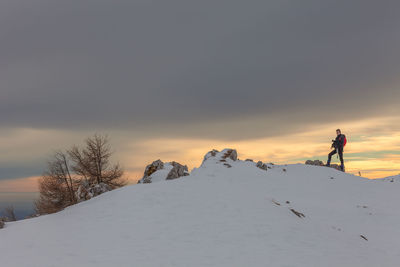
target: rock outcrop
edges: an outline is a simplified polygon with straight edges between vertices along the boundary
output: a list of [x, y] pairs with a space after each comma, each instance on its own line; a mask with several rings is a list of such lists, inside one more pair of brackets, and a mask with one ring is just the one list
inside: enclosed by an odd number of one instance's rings
[[210, 151], [204, 156], [203, 162], [212, 157], [215, 157], [219, 152], [220, 151], [214, 149]]
[[[323, 161], [317, 160], [308, 160], [304, 163], [307, 165], [322, 166], [326, 166]], [[336, 164], [330, 164], [330, 166], [328, 167], [341, 171], [340, 165]]]
[[234, 161], [237, 161], [237, 151], [233, 149], [226, 149], [221, 152], [222, 154], [223, 152], [223, 154], [222, 158], [225, 159], [229, 158], [230, 159]]
[[3, 218], [0, 218], [0, 229], [4, 228], [5, 223]]
[[112, 190], [112, 188], [108, 185], [104, 183], [90, 185], [88, 182], [84, 181], [85, 182], [82, 182], [78, 189], [76, 193], [77, 201], [79, 202], [87, 200], [97, 196], [101, 194]]
[[258, 161], [256, 164], [256, 168], [257, 167], [263, 170], [267, 171], [268, 169], [268, 168], [267, 164], [263, 163], [262, 161]]
[[324, 166], [324, 163], [322, 161], [318, 160], [308, 160], [304, 163], [307, 165], [322, 166]]
[[146, 166], [143, 178], [140, 181], [139, 179], [139, 183], [151, 183], [151, 175], [157, 171], [163, 169], [164, 169], [164, 164], [160, 159], [155, 161], [154, 161], [150, 164]]
[[151, 183], [156, 181], [169, 180], [177, 179], [178, 178], [189, 175], [188, 168], [187, 166], [174, 161], [165, 163], [160, 160], [157, 160], [145, 167], [144, 176], [137, 183]]
[[223, 163], [225, 164], [223, 165], [229, 168], [233, 166], [227, 162], [230, 162], [228, 161], [234, 162], [238, 160], [237, 153], [238, 152], [234, 149], [225, 149], [220, 152], [214, 149], [210, 151], [204, 156], [202, 167], [206, 162]]
[[170, 163], [173, 167], [166, 177], [166, 180], [170, 180], [179, 178], [183, 176], [187, 176], [189, 175], [188, 171], [188, 167], [186, 165], [182, 165], [179, 163], [174, 161]]

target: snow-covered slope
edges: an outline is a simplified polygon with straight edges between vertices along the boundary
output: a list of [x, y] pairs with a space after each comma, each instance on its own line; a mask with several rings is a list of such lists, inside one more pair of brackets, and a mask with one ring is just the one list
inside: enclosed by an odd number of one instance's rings
[[400, 183], [388, 183], [361, 178], [328, 168], [302, 165], [268, 166], [267, 170], [259, 169], [252, 161], [235, 161], [230, 158], [220, 159], [213, 157], [205, 162], [188, 176], [175, 180], [130, 186], [109, 192], [55, 214], [7, 224], [0, 232], [0, 246], [1, 266], [27, 266], [31, 267], [68, 266], [230, 266], [400, 266]]
[[397, 181], [395, 182], [400, 182], [400, 175], [396, 175], [394, 176], [390, 176], [383, 178], [382, 178], [376, 180], [385, 181], [393, 182]]

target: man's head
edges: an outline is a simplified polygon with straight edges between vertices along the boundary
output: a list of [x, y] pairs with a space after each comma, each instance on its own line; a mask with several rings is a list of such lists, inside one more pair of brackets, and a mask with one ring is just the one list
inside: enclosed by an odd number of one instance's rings
[[340, 135], [341, 134], [341, 130], [339, 129], [336, 130], [337, 135]]

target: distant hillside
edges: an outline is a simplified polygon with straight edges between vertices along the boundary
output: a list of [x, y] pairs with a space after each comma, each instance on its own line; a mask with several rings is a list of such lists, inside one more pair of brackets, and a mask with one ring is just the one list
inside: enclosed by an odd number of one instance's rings
[[35, 214], [34, 207], [34, 202], [38, 197], [40, 193], [34, 192], [0, 192], [0, 217], [3, 216], [2, 211], [6, 208], [11, 206], [15, 208], [14, 209], [17, 219], [23, 219], [30, 215]]

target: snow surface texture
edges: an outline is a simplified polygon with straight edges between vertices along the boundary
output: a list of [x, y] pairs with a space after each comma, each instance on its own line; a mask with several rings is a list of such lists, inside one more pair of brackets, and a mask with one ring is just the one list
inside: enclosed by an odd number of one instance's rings
[[308, 266], [400, 266], [400, 210], [398, 206], [400, 199], [400, 181], [385, 182], [357, 177], [329, 168], [299, 164], [282, 166], [267, 164], [265, 170], [256, 167], [256, 162], [220, 158], [218, 152], [215, 156], [207, 157], [203, 164], [189, 175], [180, 179], [129, 186], [109, 192], [51, 215], [6, 224], [5, 228], [0, 231], [0, 246], [1, 266], [37, 267], [58, 266], [185, 266]]

